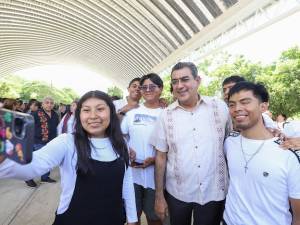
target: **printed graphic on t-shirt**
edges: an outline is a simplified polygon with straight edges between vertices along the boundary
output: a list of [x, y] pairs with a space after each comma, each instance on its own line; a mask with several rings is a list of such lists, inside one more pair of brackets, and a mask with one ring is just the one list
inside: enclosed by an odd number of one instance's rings
[[157, 117], [144, 114], [135, 114], [134, 117], [133, 124], [136, 125], [145, 125], [153, 123], [157, 120]]

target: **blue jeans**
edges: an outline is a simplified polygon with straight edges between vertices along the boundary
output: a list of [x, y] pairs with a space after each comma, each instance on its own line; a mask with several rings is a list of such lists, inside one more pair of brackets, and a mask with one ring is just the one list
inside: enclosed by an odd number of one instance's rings
[[[34, 147], [34, 151], [38, 150], [45, 146], [45, 144], [34, 144], [33, 149]], [[47, 180], [49, 178], [50, 172], [50, 171], [41, 176], [41, 180]]]

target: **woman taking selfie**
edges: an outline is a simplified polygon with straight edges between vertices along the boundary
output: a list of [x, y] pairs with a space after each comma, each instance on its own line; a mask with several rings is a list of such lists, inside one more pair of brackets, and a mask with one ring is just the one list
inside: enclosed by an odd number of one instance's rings
[[0, 178], [14, 178], [28, 180], [38, 176], [59, 165], [60, 170], [62, 190], [54, 224], [55, 225], [120, 225], [124, 224], [125, 216], [124, 207], [126, 212], [127, 224], [132, 225], [136, 224], [137, 220], [134, 192], [131, 170], [128, 166], [129, 158], [126, 144], [122, 136], [119, 121], [113, 103], [108, 95], [100, 91], [91, 91], [82, 96], [78, 104], [75, 114], [76, 125], [74, 134], [62, 134], [54, 139], [41, 149], [33, 153], [33, 159], [31, 163], [27, 165], [20, 165], [8, 159], [4, 160], [0, 165]]

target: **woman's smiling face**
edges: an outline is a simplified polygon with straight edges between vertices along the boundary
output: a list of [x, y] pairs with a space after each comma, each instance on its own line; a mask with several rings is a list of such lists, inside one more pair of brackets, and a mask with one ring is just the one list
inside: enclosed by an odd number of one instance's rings
[[82, 106], [80, 110], [80, 119], [83, 129], [87, 132], [90, 137], [102, 138], [106, 136], [106, 130], [108, 127], [110, 123], [110, 111], [109, 107], [106, 103], [106, 102], [100, 99], [96, 98], [92, 97], [94, 98], [90, 98], [83, 102]]

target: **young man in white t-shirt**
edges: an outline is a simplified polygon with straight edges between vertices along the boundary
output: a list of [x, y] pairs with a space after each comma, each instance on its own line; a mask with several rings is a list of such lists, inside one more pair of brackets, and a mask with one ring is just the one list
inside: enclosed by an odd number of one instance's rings
[[115, 105], [116, 111], [121, 117], [125, 115], [126, 113], [132, 109], [136, 108], [139, 106], [139, 102], [141, 98], [141, 93], [139, 87], [140, 78], [136, 77], [130, 81], [127, 89], [129, 94], [127, 95], [125, 99], [121, 99], [113, 101], [114, 105]]
[[[225, 142], [225, 151], [227, 156], [230, 179], [229, 191], [227, 195], [224, 215], [224, 219], [227, 225], [300, 225], [300, 160], [298, 155], [291, 151], [285, 151], [280, 148], [276, 138], [265, 127], [261, 114], [266, 108], [268, 104], [262, 100], [268, 98], [268, 94], [263, 85], [246, 82], [239, 82], [229, 91], [229, 107], [230, 113], [235, 124], [240, 133], [235, 133], [227, 138]], [[293, 217], [290, 212], [290, 205], [293, 212]]]

